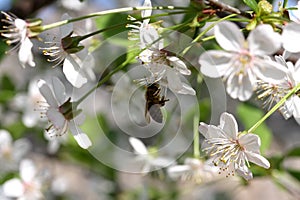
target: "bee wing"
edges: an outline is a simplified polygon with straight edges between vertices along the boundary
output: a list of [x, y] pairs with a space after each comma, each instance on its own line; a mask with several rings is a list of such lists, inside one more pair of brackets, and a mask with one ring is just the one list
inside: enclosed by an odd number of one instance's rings
[[160, 104], [155, 104], [153, 105], [148, 109], [149, 113], [153, 120], [154, 120], [159, 123], [162, 123], [163, 121], [163, 117], [162, 112], [160, 108], [161, 107]]

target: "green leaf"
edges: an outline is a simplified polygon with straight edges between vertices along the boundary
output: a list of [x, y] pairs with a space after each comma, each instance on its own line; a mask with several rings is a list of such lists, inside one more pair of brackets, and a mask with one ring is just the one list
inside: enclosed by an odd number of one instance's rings
[[243, 0], [246, 5], [249, 6], [256, 14], [258, 11], [258, 5], [256, 1], [254, 0]]
[[292, 169], [287, 169], [287, 171], [288, 173], [299, 181], [300, 181], [300, 171]]
[[[104, 29], [106, 29], [110, 27], [115, 27], [113, 28], [109, 29], [106, 31], [102, 33], [103, 37], [106, 39], [112, 36], [128, 30], [125, 24], [123, 26], [122, 23], [126, 23], [128, 21], [127, 19], [127, 15], [122, 13], [118, 13], [116, 14], [112, 14], [106, 15], [96, 18], [96, 25], [99, 30]], [[116, 27], [119, 23], [121, 25], [118, 27]]]
[[300, 146], [296, 147], [292, 149], [288, 152], [287, 151], [286, 156], [300, 156]]
[[[242, 103], [238, 105], [237, 112], [238, 117], [241, 121], [247, 130], [249, 129], [258, 121], [264, 116], [264, 113], [259, 109], [251, 105], [244, 103]], [[260, 137], [261, 141], [261, 151], [263, 152], [269, 148], [272, 138], [272, 134], [270, 130], [265, 123], [262, 123], [255, 131], [254, 133], [258, 135]]]

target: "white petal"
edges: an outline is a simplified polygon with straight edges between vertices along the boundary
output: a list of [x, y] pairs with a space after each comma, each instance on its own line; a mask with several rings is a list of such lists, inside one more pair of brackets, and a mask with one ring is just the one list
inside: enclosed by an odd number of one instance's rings
[[[63, 38], [69, 35], [73, 30], [73, 23], [69, 23], [67, 24], [66, 24], [60, 27], [60, 34], [61, 38]], [[61, 18], [61, 20], [67, 20], [71, 19], [71, 18], [66, 12]]]
[[191, 72], [187, 67], [184, 62], [177, 57], [175, 56], [174, 56], [167, 57], [168, 60], [172, 62], [172, 64], [171, 65], [178, 71], [182, 74], [185, 75], [190, 75], [191, 73]]
[[138, 139], [133, 137], [130, 137], [129, 140], [130, 143], [133, 148], [137, 154], [142, 155], [148, 155], [148, 151], [146, 147], [141, 140]]
[[40, 79], [37, 84], [38, 84], [38, 87], [40, 92], [46, 100], [49, 105], [53, 107], [58, 107], [58, 106], [57, 102], [51, 90], [44, 80]]
[[[142, 18], [151, 16], [152, 12], [152, 10], [144, 10], [140, 12], [142, 13], [141, 14]], [[143, 4], [143, 7], [152, 7], [151, 0], [145, 0]], [[146, 23], [149, 23], [150, 19], [147, 19], [143, 21]]]
[[220, 121], [220, 127], [227, 135], [229, 139], [237, 139], [238, 127], [237, 123], [233, 115], [225, 112], [221, 114]]
[[247, 39], [249, 47], [251, 54], [258, 55], [270, 55], [274, 53], [281, 48], [281, 37], [279, 33], [274, 32], [272, 27], [269, 25], [264, 24], [258, 26], [252, 31], [250, 33], [248, 38]]
[[172, 166], [167, 169], [167, 172], [170, 177], [170, 178], [175, 179], [176, 179], [183, 175], [191, 170], [190, 166], [186, 165], [175, 165], [177, 166]]
[[183, 83], [182, 83], [178, 73], [176, 72], [175, 71], [175, 70], [167, 68], [167, 73], [168, 87], [173, 91], [177, 93], [184, 93], [182, 92], [186, 93], [186, 92], [183, 87]]
[[270, 164], [268, 160], [259, 154], [258, 154], [251, 152], [245, 152], [249, 161], [259, 166], [263, 167], [267, 169], [270, 168]]
[[95, 81], [96, 79], [95, 72], [94, 74], [93, 69], [95, 65], [95, 60], [93, 55], [91, 54], [89, 54], [84, 58], [81, 68], [84, 69], [87, 76], [90, 80]]
[[28, 65], [32, 67], [35, 67], [35, 61], [34, 63], [33, 58], [32, 49], [33, 45], [29, 38], [27, 36], [24, 41], [21, 42], [21, 44], [18, 55], [19, 56], [19, 60], [23, 68], [25, 68], [27, 64]]
[[300, 45], [298, 44], [299, 43], [294, 41], [298, 41], [300, 37], [300, 24], [299, 24], [292, 22], [287, 25], [286, 26], [283, 30], [282, 35], [282, 40], [284, 49], [288, 51], [293, 53], [300, 52]]
[[206, 76], [213, 78], [221, 77], [222, 76], [232, 67], [230, 63], [231, 58], [232, 60], [233, 55], [232, 53], [228, 53], [224, 51], [216, 50], [212, 50], [205, 52], [201, 55], [199, 59], [199, 63], [201, 66], [201, 72]]
[[253, 67], [253, 71], [255, 75], [264, 81], [268, 82], [275, 83], [281, 82], [285, 78], [286, 74], [286, 68], [280, 64], [271, 60], [267, 59], [258, 59], [258, 58], [253, 61], [253, 65], [256, 67]]
[[161, 39], [159, 39], [159, 35], [155, 27], [154, 27], [150, 24], [144, 27], [143, 25], [140, 29], [140, 38], [141, 48], [145, 48], [147, 47], [151, 49], [151, 50], [155, 49], [158, 50], [161, 48], [161, 44], [163, 40]]
[[242, 135], [239, 139], [239, 143], [248, 151], [253, 152], [259, 154], [260, 152], [260, 148], [261, 142], [259, 136], [255, 134], [250, 133]]
[[83, 133], [81, 129], [75, 125], [74, 121], [72, 119], [70, 122], [69, 128], [78, 144], [81, 148], [85, 149], [89, 148], [92, 144], [92, 143], [88, 136], [86, 135], [88, 134]]
[[177, 92], [180, 94], [185, 94], [192, 95], [196, 95], [196, 91], [189, 85], [186, 84], [182, 82], [182, 87], [180, 91]]
[[237, 174], [243, 177], [244, 179], [249, 180], [253, 178], [252, 172], [250, 171], [248, 167], [244, 164], [241, 166], [237, 167], [235, 166]]
[[3, 186], [3, 193], [8, 197], [17, 198], [23, 196], [25, 189], [20, 179], [15, 178], [10, 180], [9, 180], [4, 183]]
[[12, 138], [9, 132], [5, 130], [0, 130], [0, 150], [2, 146], [6, 146], [9, 145], [9, 147], [12, 143]]
[[235, 51], [235, 52], [239, 51], [242, 47], [245, 41], [245, 39], [243, 35], [239, 29], [234, 23], [230, 22], [222, 22], [217, 25], [216, 26], [214, 30], [215, 30], [215, 36], [218, 43], [222, 48], [228, 51]]
[[199, 132], [206, 138], [208, 138], [209, 134], [208, 136], [208, 132], [209, 128], [207, 124], [203, 122], [200, 122], [199, 128]]
[[67, 99], [65, 90], [65, 86], [63, 84], [60, 80], [59, 78], [55, 77], [52, 78], [53, 91], [57, 100], [58, 100], [59, 104], [62, 105]]
[[227, 86], [226, 90], [229, 95], [234, 99], [238, 99], [237, 98], [241, 101], [245, 101], [249, 99], [252, 96], [254, 88], [253, 82], [250, 79], [248, 75], [245, 76], [241, 75], [231, 74], [227, 81]]
[[293, 101], [294, 106], [293, 115], [298, 124], [300, 125], [300, 97], [295, 95], [294, 94]]
[[27, 159], [23, 160], [22, 160], [20, 164], [20, 174], [21, 178], [25, 183], [29, 183], [32, 182], [36, 174], [36, 168], [34, 164], [31, 160]]
[[61, 113], [55, 108], [50, 107], [47, 111], [46, 113], [48, 120], [52, 123], [55, 128], [59, 130], [63, 130], [66, 122], [66, 120], [62, 113]]
[[63, 71], [67, 79], [74, 87], [79, 88], [88, 81], [87, 80], [82, 74], [84, 72], [80, 70], [82, 70], [80, 67], [71, 56], [67, 56], [64, 62], [63, 67]]

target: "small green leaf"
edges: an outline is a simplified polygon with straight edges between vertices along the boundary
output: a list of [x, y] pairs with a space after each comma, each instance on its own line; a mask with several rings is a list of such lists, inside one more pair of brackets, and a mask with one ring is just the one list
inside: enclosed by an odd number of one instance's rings
[[[240, 103], [237, 109], [237, 114], [239, 118], [247, 130], [249, 129], [258, 121], [264, 116], [264, 113], [259, 109], [251, 105], [243, 103]], [[260, 137], [261, 141], [261, 151], [263, 152], [269, 148], [272, 138], [272, 134], [270, 130], [266, 125], [267, 124], [263, 123], [253, 132], [258, 135]]]
[[249, 6], [256, 14], [258, 11], [258, 5], [256, 1], [254, 0], [243, 0], [246, 5]]

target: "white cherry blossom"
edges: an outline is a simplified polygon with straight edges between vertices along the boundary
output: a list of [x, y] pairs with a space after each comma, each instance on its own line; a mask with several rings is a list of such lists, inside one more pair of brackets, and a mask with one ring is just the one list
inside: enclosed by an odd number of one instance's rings
[[285, 77], [282, 76], [284, 69], [281, 65], [267, 58], [268, 55], [271, 55], [277, 51], [281, 46], [281, 38], [279, 34], [274, 32], [271, 26], [267, 25], [260, 25], [250, 33], [246, 41], [243, 35], [235, 24], [231, 22], [222, 22], [215, 27], [215, 36], [218, 43], [224, 50], [210, 50], [205, 52], [200, 56], [199, 61], [202, 73], [207, 76], [213, 78], [223, 77], [227, 85], [227, 92], [232, 98], [242, 100], [240, 101], [245, 101], [251, 98], [256, 85], [256, 80], [260, 79], [273, 82], [280, 81]]
[[1, 162], [0, 169], [0, 173], [17, 170], [19, 163], [21, 160], [30, 149], [31, 145], [29, 141], [27, 139], [23, 138], [13, 141], [11, 134], [8, 131], [4, 130], [0, 130], [0, 164]]
[[[60, 27], [60, 33], [58, 38], [54, 37], [53, 41], [49, 41], [45, 42], [51, 46], [39, 48], [43, 50], [43, 54], [50, 57], [48, 60], [50, 62], [54, 62], [56, 67], [61, 64], [63, 65], [63, 73], [65, 74], [66, 78], [74, 87], [79, 88], [81, 87], [90, 80], [93, 81], [96, 79], [93, 69], [95, 65], [95, 61], [93, 55], [86, 50], [83, 46], [79, 46], [70, 48], [72, 42], [73, 30], [73, 24], [68, 24]], [[69, 15], [65, 14], [62, 18], [64, 20], [70, 19]]]
[[213, 159], [214, 165], [220, 168], [220, 173], [225, 173], [226, 177], [230, 175], [234, 175], [234, 171], [239, 175], [248, 180], [253, 178], [252, 172], [249, 169], [249, 161], [267, 169], [270, 167], [270, 163], [264, 157], [260, 155], [260, 138], [256, 134], [248, 133], [244, 133], [238, 132], [238, 126], [236, 121], [233, 115], [227, 113], [223, 113], [220, 118], [220, 126], [208, 125], [202, 122], [201, 121], [199, 128], [200, 133], [205, 137], [205, 141], [201, 148]]
[[43, 199], [42, 188], [42, 183], [41, 179], [37, 176], [37, 170], [34, 164], [31, 160], [27, 159], [21, 161], [19, 172], [20, 174], [20, 179], [18, 178], [14, 178], [7, 181], [3, 184], [3, 192], [6, 197], [15, 198], [19, 200], [34, 200]]
[[[258, 98], [265, 100], [264, 104], [272, 106], [272, 104], [277, 103], [291, 90], [299, 84], [300, 84], [300, 59], [294, 64], [290, 62], [286, 62], [282, 56], [275, 56], [276, 61], [286, 67], [287, 71], [282, 74], [286, 77], [280, 83], [264, 82], [259, 82], [258, 87], [258, 94], [259, 92]], [[283, 115], [285, 119], [289, 119], [292, 115], [300, 125], [300, 91], [297, 92], [286, 100], [285, 104], [279, 109]]]
[[40, 92], [43, 95], [47, 102], [41, 105], [41, 113], [47, 118], [49, 122], [49, 126], [46, 130], [50, 137], [54, 137], [62, 136], [70, 130], [78, 144], [82, 148], [86, 149], [92, 145], [92, 144], [89, 138], [86, 134], [82, 132], [78, 125], [82, 123], [82, 120], [80, 115], [80, 111], [72, 107], [72, 103], [70, 101], [70, 97], [68, 100], [67, 98], [64, 86], [58, 78], [53, 78], [52, 83], [53, 89], [51, 90], [44, 80], [39, 80], [38, 85]]
[[152, 170], [157, 170], [172, 164], [173, 160], [169, 158], [163, 157], [154, 156], [147, 148], [143, 143], [142, 141], [136, 138], [132, 137], [129, 138], [129, 143], [130, 143], [134, 150], [137, 155], [136, 159], [139, 161], [143, 162], [143, 166], [140, 172], [145, 174], [151, 171]]
[[12, 49], [19, 49], [18, 56], [21, 65], [24, 69], [28, 64], [28, 66], [35, 67], [35, 63], [33, 59], [32, 49], [33, 45], [29, 38], [28, 27], [28, 23], [25, 21], [16, 17], [15, 15], [6, 13], [2, 11], [1, 13], [7, 18], [5, 19], [1, 20], [9, 25], [3, 28], [5, 28], [6, 29], [0, 31], [2, 36], [6, 38], [6, 43], [10, 45], [15, 44], [16, 46]]

